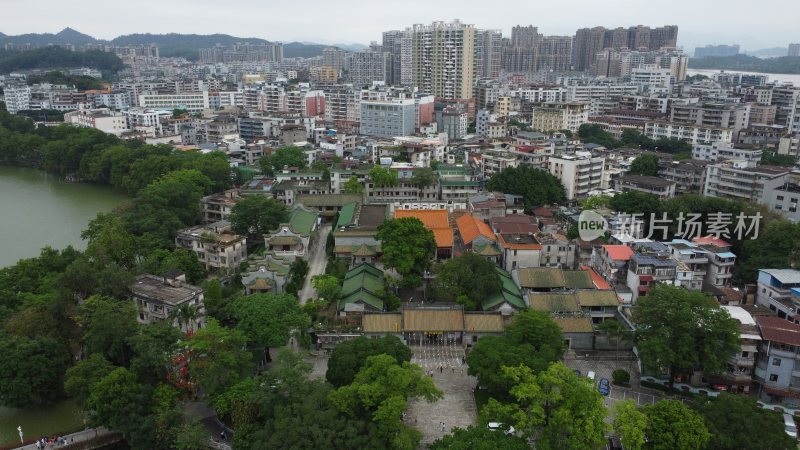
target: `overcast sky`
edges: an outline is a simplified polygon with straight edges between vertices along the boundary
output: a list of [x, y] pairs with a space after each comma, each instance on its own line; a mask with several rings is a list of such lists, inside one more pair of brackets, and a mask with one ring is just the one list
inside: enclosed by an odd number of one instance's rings
[[496, 0], [288, 0], [128, 0], [0, 0], [0, 32], [13, 35], [31, 32], [57, 32], [67, 26], [101, 39], [109, 39], [122, 34], [139, 33], [193, 33], [202, 34], [223, 33], [241, 37], [255, 37], [284, 42], [297, 41], [326, 43], [367, 43], [381, 40], [381, 31], [404, 28], [413, 24], [457, 19], [480, 28], [501, 29], [506, 36], [516, 24], [539, 26], [539, 32], [548, 35], [573, 35], [577, 28], [601, 25], [611, 27], [641, 24], [655, 26], [674, 24], [679, 26], [679, 44], [691, 52], [697, 45], [738, 43], [744, 49], [753, 50], [800, 41], [799, 12], [796, 0], [674, 0], [668, 3], [649, 0], [576, 0], [554, 1]]

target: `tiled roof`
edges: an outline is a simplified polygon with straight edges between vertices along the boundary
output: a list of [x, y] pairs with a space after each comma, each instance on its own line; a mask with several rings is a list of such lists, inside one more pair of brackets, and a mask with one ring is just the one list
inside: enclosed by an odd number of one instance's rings
[[361, 303], [370, 307], [374, 310], [381, 311], [384, 307], [384, 303], [382, 299], [365, 290], [361, 289], [354, 292], [344, 297], [339, 300], [339, 311], [344, 310], [347, 304]]
[[339, 213], [339, 216], [336, 224], [336, 228], [340, 228], [355, 224], [354, 223], [354, 219], [355, 211], [357, 205], [356, 202], [352, 202], [343, 206]]
[[482, 256], [498, 256], [502, 254], [494, 243], [490, 243], [488, 244], [482, 244], [484, 245], [475, 244], [473, 247], [473, 252]]
[[464, 314], [462, 309], [404, 309], [402, 313], [403, 317], [403, 329], [406, 331], [426, 331], [430, 332], [443, 331], [464, 331]]
[[600, 290], [611, 289], [611, 285], [600, 275], [595, 272], [592, 268], [583, 265], [579, 267], [582, 270], [586, 270], [589, 274], [591, 278], [595, 288]]
[[553, 319], [564, 333], [593, 333], [592, 319], [588, 317], [553, 317]]
[[438, 248], [452, 248], [454, 242], [453, 231], [449, 223], [449, 218], [446, 210], [395, 210], [395, 217], [397, 219], [409, 217], [417, 218], [429, 229], [433, 231], [436, 242]]
[[289, 226], [292, 231], [306, 236], [310, 235], [311, 231], [312, 231], [319, 214], [315, 211], [308, 210], [299, 205], [290, 212]]
[[566, 282], [562, 270], [558, 268], [520, 268], [518, 272], [519, 283], [522, 288], [562, 288], [566, 286]]
[[471, 214], [467, 213], [462, 215], [455, 220], [463, 243], [465, 244], [469, 244], [480, 236], [482, 236], [491, 241], [495, 241], [496, 239], [494, 234], [488, 225]]
[[793, 284], [800, 283], [800, 271], [792, 269], [761, 269], [760, 272], [766, 273], [770, 275], [774, 278], [781, 283], [786, 284]]
[[581, 307], [617, 306], [619, 305], [619, 301], [614, 291], [608, 290], [578, 290], [576, 294], [579, 303]]
[[301, 242], [300, 238], [293, 236], [274, 236], [270, 238], [269, 237], [268, 242], [272, 245], [295, 245]]
[[767, 340], [795, 346], [800, 346], [800, 325], [788, 321], [775, 316], [756, 316], [755, 319], [758, 323], [763, 338]]
[[527, 297], [533, 309], [549, 312], [574, 312], [581, 311], [574, 293], [547, 293], [543, 294], [531, 294]]
[[586, 271], [581, 270], [575, 271], [570, 271], [564, 270], [563, 274], [565, 281], [566, 287], [570, 289], [590, 289], [594, 287], [590, 274]]
[[708, 236], [704, 237], [697, 237], [691, 240], [695, 243], [702, 245], [706, 244], [713, 245], [719, 247], [729, 247], [732, 245], [725, 240], [712, 236]]
[[324, 207], [343, 206], [349, 203], [362, 201], [362, 194], [321, 194], [315, 195], [301, 194], [296, 197], [295, 203], [299, 203], [309, 207]]
[[603, 245], [602, 248], [604, 248], [612, 260], [617, 260], [628, 261], [634, 254], [633, 250], [629, 247], [625, 245]]
[[500, 314], [464, 313], [465, 328], [467, 332], [503, 332], [505, 328], [502, 315]]
[[364, 314], [362, 320], [362, 327], [363, 331], [368, 333], [377, 332], [395, 333], [402, 331], [402, 315], [399, 313], [374, 313], [372, 314]]

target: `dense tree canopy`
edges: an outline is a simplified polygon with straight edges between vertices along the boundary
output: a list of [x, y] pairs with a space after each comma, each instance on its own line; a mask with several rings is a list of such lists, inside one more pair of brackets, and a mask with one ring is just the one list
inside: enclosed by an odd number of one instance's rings
[[796, 156], [788, 155], [784, 155], [771, 152], [764, 152], [761, 159], [760, 164], [763, 165], [784, 166], [787, 167], [795, 166], [799, 160]]
[[357, 374], [364, 365], [368, 357], [383, 354], [392, 356], [398, 364], [411, 361], [411, 350], [401, 341], [396, 336], [388, 335], [377, 339], [369, 339], [363, 336], [343, 342], [335, 347], [328, 362], [326, 380], [336, 387], [340, 387], [352, 383]]
[[80, 362], [66, 371], [66, 380], [64, 384], [64, 390], [70, 397], [74, 398], [80, 407], [85, 407], [91, 393], [92, 387], [99, 381], [116, 368], [99, 353], [94, 353], [88, 358]]
[[785, 433], [783, 420], [780, 413], [760, 407], [755, 400], [747, 396], [723, 393], [715, 398], [698, 398], [692, 408], [703, 417], [710, 434], [709, 448], [720, 450], [755, 450], [766, 449], [785, 450], [794, 449], [798, 446], [796, 440]]
[[294, 296], [286, 294], [279, 295], [273, 294], [254, 294], [252, 295], [239, 297], [231, 303], [229, 310], [236, 323], [236, 329], [242, 332], [252, 344], [265, 347], [279, 347], [287, 344], [293, 331], [304, 331], [309, 324], [309, 317], [301, 311], [299, 302]]
[[122, 301], [100, 296], [94, 296], [86, 300], [80, 309], [82, 322], [85, 328], [83, 340], [86, 350], [89, 354], [99, 353], [116, 365], [121, 366], [127, 365], [131, 357], [131, 352], [128, 341], [129, 337], [135, 335], [137, 330], [136, 311], [133, 301]]
[[446, 435], [427, 447], [431, 450], [527, 450], [531, 448], [524, 439], [482, 426], [477, 426], [473, 425], [465, 429], [455, 428], [451, 434]]
[[220, 393], [228, 386], [232, 385], [241, 380], [252, 367], [252, 355], [244, 348], [248, 338], [242, 332], [220, 326], [214, 319], [209, 319], [205, 327], [193, 334], [186, 344], [191, 352], [189, 360], [189, 373], [192, 379], [206, 395], [213, 396]]
[[386, 168], [382, 166], [376, 165], [369, 171], [369, 179], [375, 188], [382, 188], [395, 186], [399, 183], [397, 170]]
[[54, 340], [47, 338], [29, 338], [12, 336], [10, 337], [0, 337], [0, 405], [13, 408], [54, 403], [61, 398], [63, 378], [71, 357], [65, 347]]
[[510, 391], [513, 402], [506, 404], [502, 404], [494, 399], [490, 399], [482, 414], [484, 418], [495, 417], [503, 423], [511, 424], [527, 438], [536, 438], [536, 448], [596, 448], [604, 442], [607, 425], [605, 419], [607, 412], [601, 395], [590, 380], [578, 376], [561, 362], [552, 364], [547, 370], [536, 373], [528, 366], [502, 367], [505, 376], [512, 380], [513, 385]]
[[556, 323], [543, 311], [529, 310], [517, 314], [503, 336], [482, 336], [466, 357], [469, 368], [469, 374], [477, 376], [480, 385], [488, 389], [491, 394], [504, 395], [511, 386], [511, 380], [501, 371], [502, 366], [516, 366], [523, 365], [537, 372], [543, 371], [554, 362], [560, 360], [565, 350], [562, 332]]
[[429, 268], [436, 251], [436, 243], [433, 232], [425, 227], [419, 219], [413, 218], [401, 218], [386, 221], [379, 226], [376, 238], [382, 242], [383, 260], [385, 266], [396, 269], [404, 278], [407, 284], [412, 286], [420, 283], [423, 272]]
[[658, 175], [659, 165], [660, 160], [658, 156], [653, 154], [645, 154], [635, 158], [629, 170], [628, 174], [633, 175], [653, 176], [654, 177]]
[[286, 207], [283, 203], [269, 197], [260, 195], [247, 196], [237, 202], [232, 208], [229, 220], [235, 232], [242, 235], [256, 236], [268, 233], [277, 229], [281, 223], [285, 223], [288, 219], [288, 211]]
[[651, 370], [668, 372], [671, 387], [676, 375], [698, 370], [711, 374], [722, 371], [729, 357], [739, 349], [739, 339], [738, 322], [734, 319], [710, 297], [700, 291], [689, 291], [684, 288], [658, 284], [647, 295], [639, 299], [633, 310], [633, 319], [637, 326], [636, 339], [643, 365]]
[[98, 69], [103, 72], [114, 73], [124, 68], [122, 61], [116, 54], [97, 50], [78, 52], [55, 46], [47, 46], [41, 48], [20, 52], [4, 52], [0, 57], [0, 73], [8, 73], [20, 70], [64, 68], [81, 68], [85, 67]]
[[296, 167], [301, 169], [306, 167], [307, 161], [307, 157], [302, 147], [288, 146], [278, 148], [271, 153], [261, 158], [259, 162], [263, 173], [269, 175], [273, 175], [285, 168]]
[[560, 203], [566, 200], [566, 195], [564, 187], [558, 178], [543, 170], [524, 166], [510, 167], [492, 175], [487, 184], [488, 190], [523, 196], [526, 210], [542, 205]]
[[418, 431], [402, 423], [402, 415], [406, 408], [410, 398], [423, 398], [430, 403], [443, 397], [443, 393], [435, 387], [432, 379], [424, 374], [421, 367], [405, 362], [399, 365], [393, 356], [386, 355], [368, 356], [366, 363], [358, 373], [352, 383], [334, 390], [329, 396], [330, 402], [342, 412], [352, 417], [368, 419], [376, 423], [382, 435], [391, 443], [393, 448], [411, 450], [417, 448], [421, 435]]
[[647, 418], [647, 425], [644, 432], [647, 437], [647, 447], [654, 450], [671, 450], [679, 448], [705, 449], [710, 441], [710, 434], [704, 423], [703, 418], [680, 401], [672, 400], [662, 400], [650, 405], [644, 406], [643, 410]]
[[435, 271], [437, 275], [434, 281], [434, 285], [437, 297], [441, 300], [448, 301], [465, 301], [464, 307], [468, 310], [477, 310], [482, 301], [492, 295], [502, 292], [502, 282], [494, 263], [472, 252], [467, 252], [463, 255], [436, 266]]
[[613, 426], [615, 431], [620, 438], [624, 448], [631, 450], [641, 450], [645, 447], [646, 439], [645, 430], [647, 426], [647, 416], [638, 408], [633, 400], [627, 400], [618, 402], [614, 405], [614, 415]]

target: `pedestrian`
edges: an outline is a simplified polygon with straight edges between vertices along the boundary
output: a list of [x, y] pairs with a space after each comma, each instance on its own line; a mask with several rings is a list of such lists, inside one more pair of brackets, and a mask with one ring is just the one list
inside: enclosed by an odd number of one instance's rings
[[35, 444], [35, 445], [37, 449], [41, 449], [41, 445], [40, 441], [37, 440]]
[[445, 422], [442, 422], [441, 425], [441, 431], [444, 432], [445, 432], [446, 425]]
[[456, 368], [452, 367], [451, 370], [453, 374], [455, 373], [455, 369]]
[[440, 374], [443, 373], [443, 369], [441, 365], [439, 368]]
[[223, 429], [220, 433], [220, 436], [221, 440], [226, 441], [226, 435], [224, 430]]

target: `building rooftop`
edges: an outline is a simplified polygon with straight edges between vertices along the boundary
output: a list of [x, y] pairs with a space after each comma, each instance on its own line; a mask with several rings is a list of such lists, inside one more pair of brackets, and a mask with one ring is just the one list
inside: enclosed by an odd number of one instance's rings
[[433, 231], [437, 243], [437, 247], [442, 248], [452, 247], [454, 242], [453, 231], [449, 223], [449, 218], [447, 210], [416, 210], [411, 209], [407, 210], [395, 210], [395, 217], [397, 219], [409, 217], [417, 218], [429, 229]]
[[203, 292], [200, 287], [188, 284], [184, 282], [175, 280], [171, 281], [166, 277], [161, 277], [149, 274], [145, 274], [136, 278], [130, 289], [134, 296], [149, 300], [158, 301], [171, 306], [176, 306], [192, 299], [197, 295]]
[[612, 260], [627, 261], [632, 257], [634, 253], [632, 249], [625, 245], [602, 245], [602, 248], [605, 249], [609, 256]]
[[770, 275], [777, 280], [783, 284], [795, 284], [800, 283], [800, 271], [792, 269], [760, 269], [760, 272], [764, 272]]
[[626, 175], [619, 178], [618, 179], [619, 182], [626, 182], [635, 184], [640, 185], [644, 185], [660, 187], [668, 187], [676, 184], [675, 182], [669, 181], [662, 178], [649, 176], [633, 175]]
[[775, 342], [796, 346], [800, 346], [800, 325], [788, 321], [775, 316], [756, 316], [755, 320], [760, 328], [763, 339]]
[[463, 243], [468, 245], [481, 236], [491, 241], [495, 241], [496, 239], [495, 235], [486, 223], [469, 213], [465, 213], [456, 219], [456, 223]]

